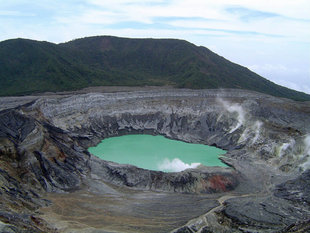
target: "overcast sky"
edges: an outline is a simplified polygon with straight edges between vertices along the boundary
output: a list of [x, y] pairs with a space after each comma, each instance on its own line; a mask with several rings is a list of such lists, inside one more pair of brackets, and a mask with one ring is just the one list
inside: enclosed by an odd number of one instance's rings
[[150, 0], [37, 0], [33, 1], [25, 0], [0, 0], [0, 41], [15, 38], [26, 38], [38, 40], [44, 40], [57, 43], [83, 37], [98, 35], [108, 35], [141, 38], [175, 38], [187, 40], [195, 44], [204, 46], [232, 61], [245, 66], [264, 77], [277, 83], [303, 92], [310, 93], [310, 0]]

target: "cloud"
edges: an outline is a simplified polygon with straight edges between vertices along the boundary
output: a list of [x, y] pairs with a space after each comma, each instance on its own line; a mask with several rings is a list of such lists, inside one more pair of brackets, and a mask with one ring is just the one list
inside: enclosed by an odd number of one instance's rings
[[251, 68], [249, 69], [260, 72], [278, 72], [280, 73], [287, 72], [289, 69], [285, 66], [281, 64], [267, 64], [259, 65], [255, 64], [257, 65], [252, 65], [247, 68]]
[[128, 19], [124, 17], [120, 17], [118, 13], [113, 12], [105, 10], [93, 10], [93, 9], [81, 13], [80, 15], [73, 15], [70, 17], [62, 15], [60, 16], [56, 16], [56, 19], [58, 23], [69, 24], [90, 24], [90, 26], [93, 24], [104, 25], [108, 25], [128, 20]]
[[[252, 36], [252, 38], [263, 36], [288, 37], [302, 38], [304, 40], [309, 37], [308, 22], [304, 21], [297, 24], [288, 18], [291, 17], [300, 17], [304, 16], [302, 8], [297, 4], [286, 1], [273, 0], [271, 4], [270, 1], [228, 0], [210, 1], [212, 0], [168, 0], [170, 1], [158, 0], [147, 1], [139, 0], [121, 0], [109, 1], [105, 0], [63, 1], [58, 0], [52, 1], [45, 0], [36, 2], [30, 6], [37, 12], [41, 9], [46, 13], [33, 25], [41, 22], [47, 24], [45, 25], [56, 23], [61, 26], [65, 26], [75, 28], [79, 28], [75, 25], [87, 26], [95, 31], [99, 26], [107, 28], [128, 29], [145, 29], [149, 26], [152, 29], [157, 28], [158, 30], [170, 28], [172, 31], [179, 30], [186, 31], [189, 35], [193, 33], [204, 35], [222, 36], [236, 34], [243, 36]], [[294, 14], [284, 11], [282, 6], [286, 4], [290, 5], [290, 9], [296, 9]], [[17, 3], [13, 4], [5, 3], [8, 9], [16, 8]], [[279, 22], [279, 16], [285, 16], [286, 22]], [[25, 1], [19, 0], [20, 4], [25, 8]], [[13, 15], [15, 11], [4, 11]], [[299, 4], [305, 2], [301, 0], [296, 0]], [[270, 8], [270, 12], [265, 10]]]
[[268, 33], [251, 30], [249, 29], [251, 28], [244, 28], [244, 30], [238, 30], [238, 26], [227, 27], [227, 22], [216, 20], [196, 19], [192, 20], [188, 19], [179, 20], [175, 20], [171, 19], [171, 21], [166, 23], [168, 24], [175, 27], [190, 29], [198, 29], [207, 31], [210, 33], [221, 35], [232, 35], [253, 36], [275, 37], [279, 38], [280, 37], [285, 37], [284, 35], [271, 33], [267, 32]]
[[0, 16], [6, 16], [21, 17], [34, 17], [35, 15], [36, 14], [26, 13], [22, 12], [13, 10], [8, 10], [6, 11], [0, 11]]
[[296, 90], [310, 94], [310, 82], [309, 84], [310, 71], [305, 71], [305, 68], [301, 67], [302, 68], [291, 66], [293, 65], [289, 66], [281, 64], [259, 64], [261, 65], [255, 64], [257, 65], [252, 65], [248, 66], [251, 70], [259, 74], [280, 85]]
[[271, 13], [271, 14], [280, 15], [284, 17], [287, 17], [299, 19], [310, 19], [309, 11], [310, 9], [310, 5], [308, 0], [293, 0], [295, 1], [287, 0], [271, 0], [273, 1], [265, 0], [258, 1], [248, 0], [218, 0], [217, 3], [221, 6], [227, 7], [224, 9], [231, 8], [239, 7], [241, 8], [248, 9], [254, 12]]
[[238, 16], [241, 20], [247, 22], [253, 20], [268, 19], [266, 18], [280, 17], [280, 15], [273, 13], [256, 10], [249, 9], [241, 7], [230, 7], [226, 9], [227, 12]]
[[[109, 1], [89, 0], [88, 3], [96, 7], [96, 10], [90, 10], [81, 15], [72, 18], [72, 22], [89, 23], [106, 25], [109, 24], [119, 24], [125, 22], [132, 22], [136, 27], [139, 22], [142, 28], [144, 23], [154, 27], [154, 25], [160, 26], [169, 25], [173, 27], [185, 28], [209, 30], [208, 31], [214, 30], [211, 34], [215, 34], [215, 30], [230, 34], [251, 35], [252, 37], [259, 36], [293, 37], [296, 39], [300, 38], [304, 40], [309, 37], [309, 30], [306, 30], [309, 26], [307, 21], [303, 21], [298, 24], [291, 17], [297, 18], [301, 16], [296, 14], [289, 14], [281, 8], [284, 2], [275, 0], [272, 4], [268, 3], [252, 3], [258, 1], [236, 1], [228, 1], [224, 0], [216, 1], [187, 0], [179, 1], [174, 0], [166, 1], [156, 0], [146, 3], [140, 0], [131, 1], [127, 0]], [[296, 8], [296, 4], [288, 3], [291, 7]], [[266, 9], [271, 9], [271, 11], [266, 11]], [[124, 24], [127, 28], [129, 24]]]

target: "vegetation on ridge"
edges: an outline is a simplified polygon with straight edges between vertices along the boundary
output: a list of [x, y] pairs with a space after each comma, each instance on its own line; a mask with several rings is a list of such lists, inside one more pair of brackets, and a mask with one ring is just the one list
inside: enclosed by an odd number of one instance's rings
[[252, 90], [276, 96], [289, 98], [297, 100], [310, 100], [310, 95], [292, 90], [275, 84], [243, 67], [233, 63], [221, 57], [204, 47], [199, 47], [186, 41], [173, 39], [132, 39], [107, 36], [98, 36], [79, 39], [60, 44], [22, 39], [16, 39], [0, 42], [0, 96], [30, 94], [35, 92], [54, 91], [76, 90], [84, 87], [104, 85], [126, 85], [130, 86], [149, 85], [173, 85], [177, 87], [196, 88], [236, 88]]

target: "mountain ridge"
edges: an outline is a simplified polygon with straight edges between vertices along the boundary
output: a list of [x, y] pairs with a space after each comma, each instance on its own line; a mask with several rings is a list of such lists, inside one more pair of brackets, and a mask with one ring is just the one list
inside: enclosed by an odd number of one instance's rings
[[110, 36], [96, 36], [77, 39], [64, 43], [56, 44], [44, 41], [39, 41], [24, 39], [13, 39], [0, 42], [0, 95], [22, 95], [48, 91], [62, 91], [75, 90], [92, 86], [120, 85], [124, 86], [167, 85], [183, 88], [201, 89], [216, 88], [229, 88], [246, 89], [281, 97], [304, 101], [310, 100], [310, 95], [280, 86], [266, 79], [251, 71], [247, 68], [231, 62], [202, 46], [197, 46], [184, 40], [174, 39], [135, 39]]

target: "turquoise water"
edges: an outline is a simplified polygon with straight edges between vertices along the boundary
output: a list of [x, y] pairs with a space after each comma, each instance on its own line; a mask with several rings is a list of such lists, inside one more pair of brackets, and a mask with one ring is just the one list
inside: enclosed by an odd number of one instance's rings
[[188, 168], [193, 168], [202, 164], [206, 166], [227, 166], [219, 160], [218, 156], [227, 153], [225, 151], [215, 147], [198, 144], [187, 143], [180, 141], [168, 139], [163, 136], [143, 135], [129, 135], [107, 138], [96, 146], [88, 149], [90, 153], [104, 160], [111, 161], [122, 164], [131, 164], [141, 168], [152, 170], [158, 170], [168, 172], [176, 172], [184, 170]]

